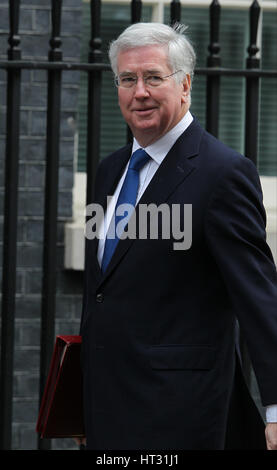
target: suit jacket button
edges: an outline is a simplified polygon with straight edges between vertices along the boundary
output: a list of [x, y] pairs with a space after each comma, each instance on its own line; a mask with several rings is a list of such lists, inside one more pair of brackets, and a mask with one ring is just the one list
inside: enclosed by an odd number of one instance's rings
[[104, 297], [103, 293], [98, 293], [96, 296], [96, 300], [98, 303], [102, 303], [104, 299]]

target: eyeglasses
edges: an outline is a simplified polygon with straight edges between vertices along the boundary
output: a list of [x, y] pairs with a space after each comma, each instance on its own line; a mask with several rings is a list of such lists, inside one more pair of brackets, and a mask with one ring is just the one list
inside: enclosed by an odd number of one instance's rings
[[[137, 84], [138, 80], [138, 76], [135, 74], [131, 74], [125, 73], [123, 74], [115, 77], [115, 83], [117, 87], [130, 88], [134, 87]], [[181, 72], [181, 70], [179, 70], [167, 76], [161, 76], [153, 74], [146, 75], [142, 77], [143, 80], [145, 85], [148, 86], [153, 87], [157, 87], [163, 84], [163, 83], [166, 79], [171, 77], [179, 72]]]

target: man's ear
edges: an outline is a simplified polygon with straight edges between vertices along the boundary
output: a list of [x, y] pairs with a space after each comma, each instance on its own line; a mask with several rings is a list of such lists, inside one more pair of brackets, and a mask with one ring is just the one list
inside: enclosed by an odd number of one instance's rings
[[191, 84], [191, 78], [189, 74], [186, 74], [185, 78], [184, 79], [182, 84], [183, 88], [182, 98], [182, 102], [187, 102], [187, 100], [190, 94]]

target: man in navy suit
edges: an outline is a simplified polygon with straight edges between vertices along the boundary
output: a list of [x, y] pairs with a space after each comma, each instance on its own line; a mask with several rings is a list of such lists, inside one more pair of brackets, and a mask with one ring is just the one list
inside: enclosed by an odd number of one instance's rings
[[[252, 162], [226, 146], [205, 131], [189, 111], [191, 82], [195, 63], [195, 54], [180, 25], [176, 28], [154, 23], [140, 23], [128, 27], [110, 47], [110, 60], [116, 79], [120, 109], [134, 136], [133, 142], [101, 161], [97, 175], [94, 204], [103, 208], [105, 215], [98, 237], [87, 241], [85, 288], [81, 332], [83, 338], [82, 359], [84, 382], [84, 413], [88, 449], [224, 449], [235, 371], [235, 327], [237, 318], [247, 343], [259, 386], [263, 405], [267, 407], [266, 439], [268, 449], [277, 449], [277, 283], [276, 270], [270, 250], [266, 243], [265, 218], [259, 177]], [[127, 200], [135, 182], [126, 189], [126, 182], [133, 170], [133, 154], [137, 151], [147, 157], [138, 173], [138, 187], [134, 212], [130, 214], [129, 224], [111, 248], [107, 235], [117, 209], [116, 201]], [[178, 246], [172, 230], [165, 238], [164, 225], [169, 219], [158, 218], [155, 236], [141, 236], [139, 208], [168, 208], [172, 224], [173, 208], [179, 208], [179, 228], [190, 227], [191, 239]], [[191, 219], [185, 209], [192, 207]]]

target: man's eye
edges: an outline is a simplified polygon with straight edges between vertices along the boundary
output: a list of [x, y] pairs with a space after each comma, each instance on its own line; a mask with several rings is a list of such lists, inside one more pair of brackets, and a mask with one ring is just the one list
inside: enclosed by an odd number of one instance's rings
[[146, 78], [146, 81], [151, 84], [160, 84], [162, 82], [162, 78], [160, 76], [152, 75], [151, 75]]
[[121, 77], [121, 83], [134, 83], [136, 81], [134, 77]]

